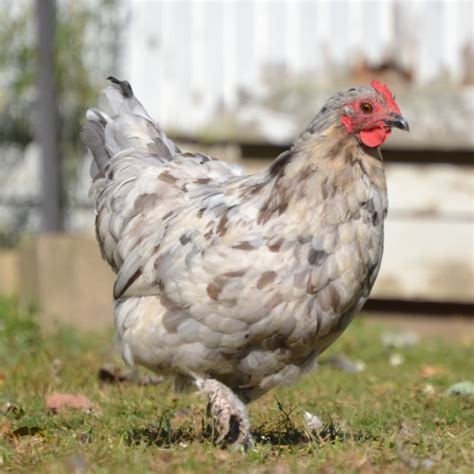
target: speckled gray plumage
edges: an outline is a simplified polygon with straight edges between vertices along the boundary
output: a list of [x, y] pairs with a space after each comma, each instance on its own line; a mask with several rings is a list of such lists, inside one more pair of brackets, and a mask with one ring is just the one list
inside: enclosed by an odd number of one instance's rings
[[368, 87], [357, 88], [332, 98], [290, 149], [263, 172], [248, 177], [239, 167], [199, 154], [182, 153], [148, 115], [134, 96], [125, 97], [119, 84], [110, 84], [105, 91], [109, 104], [108, 113], [89, 110], [82, 136], [96, 158], [97, 166], [91, 191], [96, 203], [96, 230], [102, 253], [117, 274], [114, 290], [116, 326], [124, 358], [130, 365], [141, 364], [161, 374], [178, 376], [179, 380], [198, 378], [220, 380], [246, 401], [253, 400], [277, 385], [293, 382], [305, 371], [314, 366], [315, 360], [344, 330], [367, 299], [379, 269], [383, 250], [383, 222], [387, 209], [386, 186], [381, 158], [378, 152], [364, 149], [354, 137], [348, 135], [338, 120], [346, 99], [377, 92]]

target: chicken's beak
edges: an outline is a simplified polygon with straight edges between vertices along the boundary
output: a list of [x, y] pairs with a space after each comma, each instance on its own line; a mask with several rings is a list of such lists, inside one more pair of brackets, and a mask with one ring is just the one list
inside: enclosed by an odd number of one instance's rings
[[390, 127], [395, 127], [408, 132], [409, 130], [409, 124], [407, 120], [401, 115], [393, 114], [391, 118], [386, 120], [385, 119], [385, 124], [389, 126]]

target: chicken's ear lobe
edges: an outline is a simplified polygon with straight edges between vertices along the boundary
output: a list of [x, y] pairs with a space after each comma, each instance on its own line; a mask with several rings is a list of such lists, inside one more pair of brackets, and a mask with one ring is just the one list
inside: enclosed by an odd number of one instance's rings
[[354, 132], [353, 131], [353, 126], [351, 120], [348, 116], [344, 115], [341, 118], [341, 122], [344, 126], [345, 127], [347, 132], [350, 133]]

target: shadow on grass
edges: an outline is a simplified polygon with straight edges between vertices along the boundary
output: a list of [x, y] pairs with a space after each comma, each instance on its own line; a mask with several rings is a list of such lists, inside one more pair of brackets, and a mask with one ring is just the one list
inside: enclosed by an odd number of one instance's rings
[[[297, 426], [292, 416], [295, 409], [285, 410], [280, 402], [276, 399], [279, 416], [274, 424], [262, 424], [252, 431], [253, 439], [257, 444], [275, 446], [298, 446], [315, 444], [322, 445], [327, 443], [344, 442], [350, 441], [357, 442], [376, 440], [374, 436], [360, 432], [356, 433], [346, 431], [332, 420], [317, 433], [313, 433], [306, 429]], [[169, 447], [184, 443], [214, 441], [216, 437], [211, 423], [207, 423], [205, 419], [201, 418], [201, 430], [197, 432], [191, 422], [172, 430], [169, 413], [164, 413], [157, 424], [131, 430], [126, 433], [125, 440], [130, 445], [144, 444], [162, 447]]]

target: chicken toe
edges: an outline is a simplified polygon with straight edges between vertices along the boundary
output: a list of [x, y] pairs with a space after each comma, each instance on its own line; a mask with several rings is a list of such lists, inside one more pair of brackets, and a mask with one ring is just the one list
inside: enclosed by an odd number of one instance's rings
[[212, 418], [218, 435], [216, 441], [217, 444], [228, 443], [236, 447], [242, 446], [245, 450], [249, 449], [252, 445], [252, 438], [250, 432], [250, 421], [246, 406], [232, 390], [225, 385], [218, 381], [213, 379], [205, 379], [197, 377], [194, 383], [201, 393], [208, 397], [209, 403], [209, 412]]

